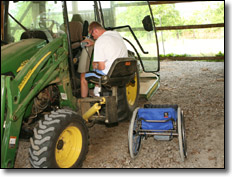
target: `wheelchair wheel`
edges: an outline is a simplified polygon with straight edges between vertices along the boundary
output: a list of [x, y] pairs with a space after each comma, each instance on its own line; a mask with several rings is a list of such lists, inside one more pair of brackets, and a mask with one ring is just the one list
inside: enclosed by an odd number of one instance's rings
[[180, 156], [182, 161], [184, 161], [187, 156], [187, 145], [185, 135], [185, 130], [184, 123], [183, 110], [182, 112], [180, 108], [178, 108], [178, 117], [177, 121], [178, 125], [177, 124], [178, 128], [178, 134], [179, 146]]
[[128, 138], [129, 150], [131, 158], [135, 158], [138, 154], [140, 149], [141, 139], [141, 135], [138, 134], [139, 129], [137, 117], [137, 113], [139, 108], [136, 108], [133, 113], [129, 128], [128, 134]]

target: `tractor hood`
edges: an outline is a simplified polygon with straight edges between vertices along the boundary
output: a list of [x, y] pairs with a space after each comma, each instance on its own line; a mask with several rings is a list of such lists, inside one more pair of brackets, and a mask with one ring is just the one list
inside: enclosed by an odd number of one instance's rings
[[39, 50], [44, 46], [47, 44], [45, 40], [39, 39], [26, 39], [18, 42], [6, 45], [1, 47], [1, 75], [9, 75], [16, 76], [18, 71], [19, 72], [22, 69], [23, 65]]

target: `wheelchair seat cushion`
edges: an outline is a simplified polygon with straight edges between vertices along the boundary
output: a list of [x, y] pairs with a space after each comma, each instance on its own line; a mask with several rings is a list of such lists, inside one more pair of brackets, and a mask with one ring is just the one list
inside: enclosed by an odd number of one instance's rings
[[[142, 119], [142, 129], [145, 130], [169, 130], [173, 129], [173, 121], [177, 121], [177, 113], [176, 109], [172, 108], [142, 108], [138, 110], [138, 118], [141, 119]], [[164, 121], [168, 120], [170, 121], [164, 122], [147, 122], [144, 120], [149, 120]], [[173, 120], [172, 122], [171, 117]]]

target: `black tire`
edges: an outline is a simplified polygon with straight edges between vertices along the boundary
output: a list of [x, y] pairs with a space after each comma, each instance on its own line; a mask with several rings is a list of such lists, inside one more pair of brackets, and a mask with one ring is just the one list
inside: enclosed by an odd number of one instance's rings
[[31, 145], [29, 151], [30, 160], [32, 167], [37, 168], [80, 168], [85, 158], [88, 151], [88, 129], [83, 119], [76, 112], [66, 109], [61, 109], [54, 112], [54, 111], [50, 114], [45, 116], [44, 120], [39, 122], [39, 126], [34, 129], [34, 137], [30, 139]]
[[139, 76], [139, 72], [138, 67], [136, 71], [135, 80], [134, 78], [135, 83], [129, 82], [131, 83], [129, 83], [123, 87], [118, 87], [117, 96], [117, 103], [118, 107], [117, 108], [118, 120], [121, 121], [125, 119], [130, 118], [135, 108], [137, 107], [139, 98], [139, 91], [140, 87], [139, 82], [140, 84]]
[[178, 127], [178, 134], [179, 146], [180, 156], [182, 161], [186, 160], [184, 159], [187, 158], [187, 145], [186, 140], [185, 133], [184, 118], [183, 113], [179, 107], [178, 109], [178, 121], [177, 119]]
[[139, 107], [135, 109], [132, 116], [128, 132], [128, 147], [131, 158], [136, 158], [140, 150], [141, 146], [141, 135], [139, 135], [139, 129], [140, 127], [138, 126], [137, 113], [139, 109]]

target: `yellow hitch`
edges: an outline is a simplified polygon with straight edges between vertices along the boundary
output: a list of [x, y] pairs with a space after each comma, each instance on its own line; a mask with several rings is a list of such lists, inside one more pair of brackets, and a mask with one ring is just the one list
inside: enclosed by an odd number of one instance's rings
[[84, 120], [86, 120], [88, 123], [88, 119], [93, 115], [96, 113], [98, 113], [99, 116], [99, 110], [101, 109], [101, 105], [104, 104], [105, 104], [106, 101], [104, 97], [103, 97], [101, 101], [99, 102], [101, 103], [95, 103], [86, 113], [85, 112], [83, 116]]

